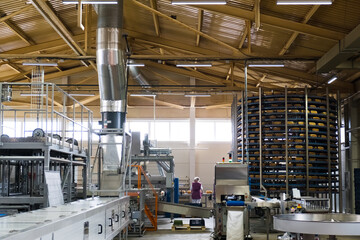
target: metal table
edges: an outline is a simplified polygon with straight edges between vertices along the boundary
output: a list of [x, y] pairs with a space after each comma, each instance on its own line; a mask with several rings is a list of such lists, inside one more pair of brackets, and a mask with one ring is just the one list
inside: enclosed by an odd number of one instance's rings
[[350, 214], [283, 214], [274, 216], [274, 229], [281, 231], [295, 233], [327, 235], [336, 236], [334, 235], [349, 236], [360, 236], [360, 215]]

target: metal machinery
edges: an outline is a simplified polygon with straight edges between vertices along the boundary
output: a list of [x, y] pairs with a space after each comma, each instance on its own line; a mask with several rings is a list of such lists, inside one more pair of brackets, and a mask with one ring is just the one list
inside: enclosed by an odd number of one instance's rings
[[338, 211], [340, 205], [338, 200], [341, 193], [341, 187], [339, 183], [341, 169], [338, 160], [338, 154], [340, 146], [338, 142], [339, 129], [338, 112], [338, 100], [329, 96], [328, 92], [321, 94], [308, 89], [300, 90], [288, 90], [273, 92], [263, 92], [260, 87], [258, 94], [240, 100], [236, 110], [237, 122], [236, 136], [237, 142], [235, 151], [238, 161], [249, 162], [249, 179], [250, 191], [253, 196], [262, 193], [270, 197], [279, 197], [281, 193], [286, 193], [288, 197], [291, 189], [298, 188], [303, 195], [330, 199], [330, 210]]
[[[242, 236], [247, 235], [249, 231], [248, 220], [247, 204], [251, 202], [251, 199], [248, 182], [248, 165], [241, 163], [217, 163], [215, 166], [215, 181], [214, 185], [215, 191], [215, 202], [214, 206], [215, 216], [215, 224], [214, 231], [216, 239], [220, 239], [225, 238], [228, 233], [229, 225], [235, 222], [239, 223], [237, 227], [237, 234]], [[231, 212], [240, 212], [238, 219], [232, 219], [232, 223], [228, 223], [229, 215]]]
[[171, 150], [169, 149], [152, 147], [147, 135], [146, 135], [141, 148], [140, 132], [133, 132], [132, 135], [131, 162], [132, 167], [127, 179], [127, 182], [131, 188], [129, 191], [133, 193], [130, 201], [130, 205], [133, 221], [130, 225], [129, 234], [138, 236], [142, 236], [146, 230], [156, 230], [156, 225], [155, 221], [157, 215], [159, 195], [162, 192], [167, 195], [170, 202], [174, 202], [174, 158], [171, 154]]
[[[1, 189], [0, 206], [1, 210], [9, 212], [26, 211], [48, 206], [48, 198], [51, 193], [47, 187], [46, 172], [58, 172], [61, 179], [61, 190], [64, 202], [70, 202], [80, 198], [86, 198], [87, 174], [91, 149], [91, 136], [92, 112], [55, 85], [50, 83], [0, 83], [0, 90], [2, 96], [0, 102], [0, 116], [1, 120], [0, 133], [0, 173]], [[31, 104], [24, 102], [24, 94], [31, 98]], [[54, 100], [55, 97], [61, 99], [61, 103]]]
[[274, 216], [274, 229], [281, 231], [286, 232], [287, 239], [307, 240], [320, 239], [320, 235], [330, 236], [329, 239], [336, 239], [336, 235], [345, 236], [360, 236], [360, 219], [359, 215], [351, 214], [341, 214], [338, 213], [334, 214], [287, 214]]
[[[124, 126], [126, 111], [127, 79], [126, 61], [122, 41], [122, 27], [123, 1], [119, 0], [117, 5], [94, 5], [98, 15], [97, 44], [97, 66], [99, 79], [102, 122], [102, 130], [98, 132], [100, 138], [101, 158], [99, 171], [99, 190], [90, 185], [90, 189], [93, 193], [98, 192], [101, 197], [96, 197], [51, 207], [0, 219], [0, 239], [47, 239], [51, 240], [72, 239], [112, 239], [116, 236], [127, 238], [127, 227], [131, 221], [130, 216], [129, 198], [125, 188], [125, 178], [129, 163], [131, 136], [124, 131]], [[23, 199], [27, 203], [44, 204], [45, 198], [35, 198], [44, 192], [44, 171], [56, 169], [62, 171], [69, 189], [77, 175], [73, 174], [76, 165], [83, 167], [83, 193], [85, 197], [87, 186], [86, 182], [87, 176], [92, 177], [86, 170], [91, 149], [91, 129], [92, 113], [88, 110], [88, 122], [82, 120], [86, 108], [59, 89], [58, 90], [67, 97], [62, 105], [54, 100], [54, 90], [56, 86], [49, 84], [44, 84], [44, 91], [38, 96], [36, 104], [43, 103], [46, 107], [38, 111], [38, 116], [44, 117], [44, 131], [35, 130], [32, 138], [21, 138], [15, 151], [13, 151], [14, 140], [5, 136], [0, 140], [2, 155], [7, 154], [7, 156], [1, 156], [2, 178], [6, 180], [2, 185], [3, 192], [8, 193], [5, 199], [15, 199], [10, 195], [19, 193], [31, 195]], [[82, 137], [77, 144], [74, 138], [80, 124], [80, 135], [86, 128], [89, 146], [88, 151], [84, 151]], [[11, 92], [7, 86], [5, 92], [0, 88], [2, 95], [2, 101], [11, 99]], [[60, 139], [54, 129], [57, 123], [63, 126]], [[2, 121], [7, 108], [1, 103], [1, 117]], [[13, 111], [14, 121], [19, 117], [19, 110]], [[54, 105], [63, 107], [62, 111], [57, 111]], [[42, 8], [41, 4], [33, 3], [35, 8]], [[70, 122], [70, 132], [66, 127], [66, 121]], [[21, 177], [12, 179], [13, 175], [19, 173]], [[81, 124], [85, 122], [90, 125], [86, 127]], [[72, 200], [70, 191], [68, 201]], [[69, 134], [73, 137], [68, 142]], [[67, 112], [68, 107], [73, 111]], [[39, 188], [34, 188], [38, 184]]]

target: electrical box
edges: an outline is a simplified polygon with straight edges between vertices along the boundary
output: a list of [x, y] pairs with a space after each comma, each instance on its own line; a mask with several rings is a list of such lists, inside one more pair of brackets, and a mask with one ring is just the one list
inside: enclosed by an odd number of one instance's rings
[[173, 173], [166, 173], [166, 188], [170, 188], [173, 187], [173, 180], [174, 176]]
[[135, 156], [140, 155], [141, 151], [141, 145], [140, 132], [132, 132], [132, 136], [131, 151], [131, 156]]

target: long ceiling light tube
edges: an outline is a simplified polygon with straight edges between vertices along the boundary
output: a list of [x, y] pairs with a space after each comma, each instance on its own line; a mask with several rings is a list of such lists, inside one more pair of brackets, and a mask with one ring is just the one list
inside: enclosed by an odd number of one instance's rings
[[252, 63], [254, 64], [249, 64], [248, 67], [285, 67], [285, 65], [283, 64], [266, 64], [260, 63], [262, 64]]
[[277, 0], [277, 5], [330, 5], [332, 4], [332, 0]]
[[180, 63], [176, 64], [176, 67], [212, 67], [212, 64], [210, 63]]
[[154, 97], [157, 95], [155, 94], [130, 94], [130, 96], [146, 97]]
[[[81, 3], [82, 4], [118, 4], [118, 1], [116, 0], [108, 0], [104, 1], [98, 0], [82, 0]], [[63, 4], [78, 4], [79, 2], [80, 1], [74, 0], [63, 0]]]
[[132, 67], [143, 67], [146, 65], [143, 63], [127, 63], [127, 66]]
[[188, 97], [211, 97], [211, 95], [209, 94], [186, 94], [183, 96]]
[[73, 96], [83, 96], [86, 97], [84, 96], [88, 97], [95, 96], [95, 94], [91, 93], [71, 93], [68, 95]]
[[22, 65], [27, 66], [51, 66], [55, 67], [58, 66], [58, 63], [52, 62], [23, 62]]
[[171, 3], [173, 5], [226, 5], [226, 0], [172, 0]]
[[337, 78], [336, 76], [332, 77], [328, 82], [328, 84], [330, 84], [338, 79]]

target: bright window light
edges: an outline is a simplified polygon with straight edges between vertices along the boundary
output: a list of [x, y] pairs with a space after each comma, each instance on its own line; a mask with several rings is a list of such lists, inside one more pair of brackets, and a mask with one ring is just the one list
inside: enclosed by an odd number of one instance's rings
[[330, 5], [332, 4], [332, 0], [278, 0], [277, 3], [277, 5]]

